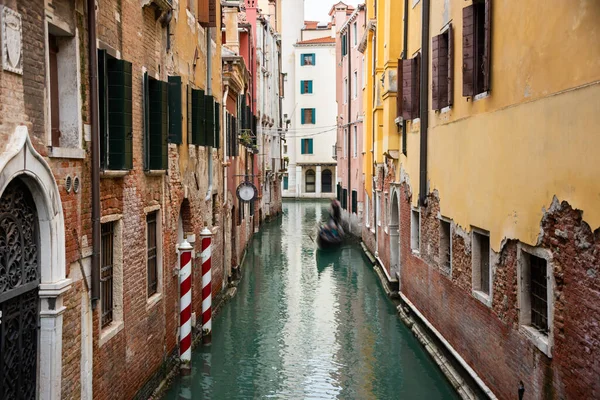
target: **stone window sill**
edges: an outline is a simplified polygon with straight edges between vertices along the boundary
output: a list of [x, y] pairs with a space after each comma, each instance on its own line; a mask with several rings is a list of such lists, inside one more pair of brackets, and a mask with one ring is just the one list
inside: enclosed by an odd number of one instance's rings
[[99, 347], [101, 347], [112, 338], [122, 330], [124, 326], [124, 321], [114, 321], [107, 327], [102, 329], [99, 340]]
[[485, 91], [487, 92], [480, 93], [474, 96], [473, 98], [473, 102], [475, 102], [486, 98], [490, 96], [490, 92], [489, 91]]
[[147, 311], [154, 307], [162, 298], [162, 293], [156, 293], [149, 298], [148, 298], [146, 306], [146, 311]]
[[473, 290], [473, 296], [478, 300], [485, 304], [486, 306], [491, 307], [491, 297], [490, 295], [478, 290]]
[[86, 154], [85, 150], [80, 148], [53, 147], [49, 147], [49, 157], [53, 158], [76, 159], [84, 159]]
[[447, 106], [445, 107], [440, 110], [440, 114], [443, 114], [448, 113], [452, 110], [452, 106]]
[[520, 330], [537, 348], [550, 358], [552, 358], [552, 347], [550, 344], [549, 337], [536, 329], [530, 326], [525, 325], [521, 325]]
[[129, 174], [129, 170], [105, 170], [100, 172], [100, 178], [103, 179], [118, 178], [122, 178]]
[[144, 172], [146, 176], [150, 176], [153, 177], [166, 175], [166, 170], [146, 170]]

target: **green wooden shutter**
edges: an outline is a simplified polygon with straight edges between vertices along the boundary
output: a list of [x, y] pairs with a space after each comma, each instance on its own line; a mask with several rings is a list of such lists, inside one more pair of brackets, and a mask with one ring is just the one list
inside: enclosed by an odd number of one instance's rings
[[149, 77], [146, 71], [143, 76], [143, 96], [144, 118], [144, 169], [150, 169], [150, 93], [150, 88]]
[[316, 109], [313, 108], [312, 111], [311, 116], [312, 120], [312, 124], [315, 124], [316, 122]]
[[308, 154], [313, 154], [313, 139], [306, 139], [304, 140], [308, 140]]
[[106, 59], [107, 57], [106, 50], [98, 50], [98, 81], [99, 115], [99, 126], [100, 148], [100, 164], [102, 169], [106, 169], [108, 165], [107, 151], [108, 147], [108, 88], [106, 66]]
[[311, 54], [312, 58], [312, 64], [313, 66], [316, 65], [316, 57], [315, 53], [313, 53]]
[[177, 76], [169, 76], [168, 78], [169, 88], [168, 93], [169, 127], [169, 143], [182, 144], [182, 106], [181, 83], [181, 77]]
[[311, 80], [309, 81], [308, 82], [308, 93], [311, 94], [313, 93], [313, 81]]
[[190, 85], [187, 85], [186, 96], [186, 108], [187, 130], [187, 144], [193, 144], [193, 135], [192, 122], [193, 118], [192, 103], [192, 89]]
[[215, 134], [214, 136], [215, 125], [214, 121], [215, 117], [214, 114], [214, 110], [215, 104], [213, 96], [206, 95], [205, 98], [205, 118], [206, 122], [205, 137], [205, 146], [214, 146], [214, 140]]
[[305, 94], [304, 83], [306, 81], [302, 80], [300, 82], [301, 90], [301, 94]]
[[149, 118], [150, 122], [149, 131], [149, 141], [148, 145], [149, 153], [149, 159], [148, 166], [150, 170], [164, 170], [167, 166], [167, 159], [168, 121], [168, 83], [149, 78], [149, 83]]
[[307, 139], [301, 139], [301, 154], [305, 154], [305, 152], [304, 141]]
[[283, 181], [283, 188], [284, 190], [288, 190], [288, 176], [284, 176]]
[[352, 197], [352, 203], [351, 205], [352, 209], [352, 213], [357, 213], [357, 191], [353, 190], [351, 195]]
[[200, 89], [199, 94], [198, 111], [197, 109], [198, 115], [198, 129], [197, 133], [198, 137], [198, 145], [202, 146], [206, 146], [207, 142], [206, 141], [206, 98], [204, 90]]
[[301, 124], [305, 124], [306, 123], [305, 118], [305, 109], [301, 109]]
[[111, 170], [132, 169], [132, 64], [124, 60], [120, 60], [110, 57], [106, 57], [106, 65], [108, 92], [108, 122], [107, 159], [107, 168]]
[[215, 103], [215, 131], [213, 147], [218, 148], [216, 149], [220, 148], [220, 135], [221, 127], [220, 122], [221, 124], [220, 111], [221, 106], [219, 102]]

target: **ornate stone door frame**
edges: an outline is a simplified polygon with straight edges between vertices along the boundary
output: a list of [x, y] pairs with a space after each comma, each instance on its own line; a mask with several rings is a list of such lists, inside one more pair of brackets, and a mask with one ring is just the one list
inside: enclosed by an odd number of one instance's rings
[[62, 296], [70, 287], [71, 281], [66, 278], [64, 219], [59, 191], [50, 168], [43, 158], [34, 148], [30, 140], [27, 127], [18, 126], [0, 156], [0, 197], [12, 179], [20, 177], [31, 191], [38, 213], [40, 240], [40, 270], [41, 278], [39, 287], [40, 305], [40, 325], [38, 353], [38, 399], [43, 400], [61, 399], [62, 345], [62, 315], [65, 309]]

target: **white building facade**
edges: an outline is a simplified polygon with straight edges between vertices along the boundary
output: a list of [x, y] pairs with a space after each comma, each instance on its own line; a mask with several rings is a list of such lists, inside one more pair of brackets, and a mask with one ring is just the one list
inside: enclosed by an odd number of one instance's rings
[[330, 198], [335, 196], [336, 162], [333, 157], [336, 138], [336, 116], [335, 53], [335, 39], [329, 36], [303, 41], [296, 43], [294, 60], [295, 70], [294, 94], [295, 104], [293, 115], [294, 124], [290, 124], [286, 136], [287, 147], [284, 145], [284, 157], [289, 157], [289, 165], [282, 183], [283, 197], [320, 198]]

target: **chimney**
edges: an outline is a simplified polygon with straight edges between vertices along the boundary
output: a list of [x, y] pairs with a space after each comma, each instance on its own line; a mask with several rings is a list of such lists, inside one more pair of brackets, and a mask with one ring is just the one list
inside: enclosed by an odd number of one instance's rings
[[239, 37], [237, 16], [238, 16], [238, 7], [224, 7], [223, 11], [225, 27], [225, 37], [226, 41], [225, 46], [230, 50], [239, 55]]

